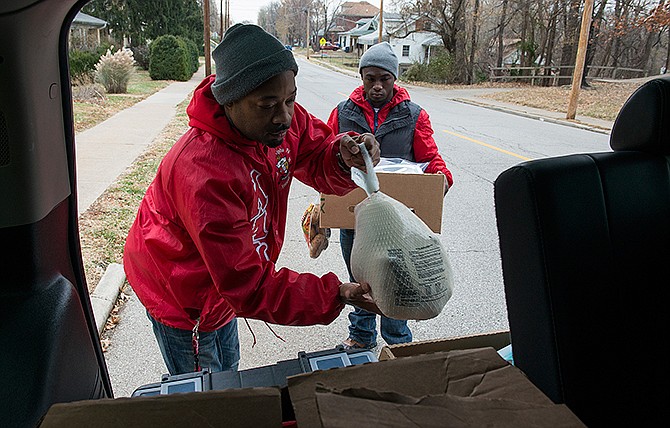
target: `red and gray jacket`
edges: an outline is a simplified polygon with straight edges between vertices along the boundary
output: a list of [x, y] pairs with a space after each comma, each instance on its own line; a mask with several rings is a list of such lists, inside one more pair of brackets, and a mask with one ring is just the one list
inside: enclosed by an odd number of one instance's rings
[[319, 192], [342, 195], [356, 187], [347, 175], [339, 168], [336, 156], [339, 140], [329, 127], [296, 103], [290, 130], [281, 146], [270, 148], [245, 138], [227, 120], [223, 108], [215, 101], [210, 88], [215, 76], [209, 76], [198, 86], [187, 110], [190, 128], [165, 156], [141, 204], [135, 221], [130, 230], [124, 252], [124, 266], [129, 283], [152, 317], [167, 326], [191, 330], [199, 317], [201, 331], [214, 331], [238, 316], [259, 319], [272, 323], [290, 325], [328, 324], [338, 316], [344, 306], [338, 298], [340, 281], [333, 272], [320, 276], [309, 273], [298, 273], [286, 268], [278, 269], [275, 264], [283, 244], [290, 184], [294, 176]]
[[412, 102], [408, 93], [404, 88], [394, 85], [394, 94], [391, 100], [376, 112], [365, 98], [364, 86], [360, 86], [353, 91], [348, 99], [342, 102], [332, 111], [328, 121], [329, 126], [336, 132], [353, 131], [360, 133], [373, 133], [380, 145], [381, 157], [394, 158], [400, 158], [418, 163], [428, 162], [425, 172], [430, 173], [441, 173], [445, 175], [450, 188], [453, 183], [452, 174], [448, 169], [439, 153], [437, 146], [433, 138], [433, 130], [427, 112], [418, 105]]

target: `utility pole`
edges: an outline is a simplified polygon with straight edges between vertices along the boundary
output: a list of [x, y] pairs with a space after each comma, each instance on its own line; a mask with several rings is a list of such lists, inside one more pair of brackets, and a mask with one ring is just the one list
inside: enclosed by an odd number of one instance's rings
[[306, 54], [306, 58], [309, 59], [310, 39], [310, 12], [309, 7], [308, 7], [305, 12], [306, 12], [306, 47], [307, 49]]
[[204, 46], [205, 68], [205, 76], [209, 76], [211, 73], [211, 56], [210, 52], [211, 48], [210, 43], [210, 15], [209, 0], [203, 0], [204, 18]]
[[220, 0], [220, 42], [223, 38], [223, 35], [225, 31], [224, 22], [224, 0]]
[[583, 75], [585, 71], [584, 68], [590, 29], [594, 4], [594, 0], [585, 0], [580, 31], [580, 35], [575, 66], [573, 73], [572, 84], [566, 118], [570, 120], [575, 119], [577, 107], [577, 103]]
[[380, 0], [379, 19], [378, 44], [382, 42], [383, 28], [383, 0]]

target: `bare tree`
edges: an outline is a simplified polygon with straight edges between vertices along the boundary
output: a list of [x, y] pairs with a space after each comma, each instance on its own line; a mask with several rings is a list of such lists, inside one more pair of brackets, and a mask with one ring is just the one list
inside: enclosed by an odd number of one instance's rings
[[472, 17], [473, 21], [472, 28], [471, 39], [470, 54], [468, 64], [468, 68], [467, 83], [470, 84], [474, 83], [476, 80], [474, 73], [475, 71], [474, 69], [475, 55], [477, 48], [477, 42], [478, 22], [480, 11], [480, 0], [474, 0], [474, 7]]
[[268, 5], [262, 7], [259, 11], [257, 19], [257, 24], [286, 43], [293, 42], [286, 39], [286, 34], [281, 34], [277, 29], [277, 24], [280, 15], [281, 3], [278, 1], [269, 3]]
[[[456, 83], [463, 83], [468, 81], [466, 45], [467, 36], [466, 27], [466, 14], [467, 0], [401, 0], [401, 14], [406, 22], [421, 19], [431, 24], [428, 31], [435, 33], [441, 38], [446, 51], [452, 56], [456, 73]], [[406, 27], [404, 37], [418, 30]]]

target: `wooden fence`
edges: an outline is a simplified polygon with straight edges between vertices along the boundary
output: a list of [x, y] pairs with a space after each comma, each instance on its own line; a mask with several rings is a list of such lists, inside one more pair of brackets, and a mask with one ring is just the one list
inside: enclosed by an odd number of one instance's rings
[[[493, 81], [530, 81], [532, 85], [541, 84], [549, 86], [557, 86], [562, 79], [565, 82], [571, 82], [574, 66], [530, 67], [504, 66], [502, 67], [492, 67], [489, 79]], [[642, 69], [622, 67], [588, 66], [587, 69], [587, 77], [596, 77], [618, 79], [642, 77], [646, 77], [647, 73]], [[564, 75], [560, 75], [561, 70], [568, 70]]]

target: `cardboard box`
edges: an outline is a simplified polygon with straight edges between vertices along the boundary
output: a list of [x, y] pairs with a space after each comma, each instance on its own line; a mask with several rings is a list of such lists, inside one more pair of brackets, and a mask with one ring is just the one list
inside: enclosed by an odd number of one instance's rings
[[[434, 233], [440, 233], [441, 229], [444, 191], [444, 184], [445, 176], [441, 174], [410, 174], [378, 172], [380, 191], [403, 203], [422, 219]], [[345, 196], [327, 195], [321, 194], [321, 205], [320, 228], [340, 228], [353, 229], [355, 225], [354, 207], [367, 197], [363, 189], [357, 188]]]
[[493, 348], [478, 348], [420, 355], [298, 375], [289, 378], [289, 391], [294, 408], [298, 427], [347, 427], [360, 425], [392, 427], [505, 426], [515, 427], [522, 426], [551, 427], [565, 426], [584, 427], [581, 421], [564, 405], [555, 404], [530, 382], [520, 370], [504, 361]]
[[510, 344], [511, 340], [509, 331], [497, 331], [488, 333], [432, 340], [419, 341], [393, 345], [387, 345], [382, 348], [378, 357], [379, 361], [389, 360], [403, 357], [447, 351], [491, 347], [497, 350], [501, 349]]
[[87, 428], [93, 426], [97, 428], [140, 427], [177, 427], [191, 428], [199, 426], [216, 427], [282, 427], [282, 415], [279, 388], [266, 387], [172, 394], [159, 396], [92, 400], [53, 404], [38, 427], [43, 428]]

